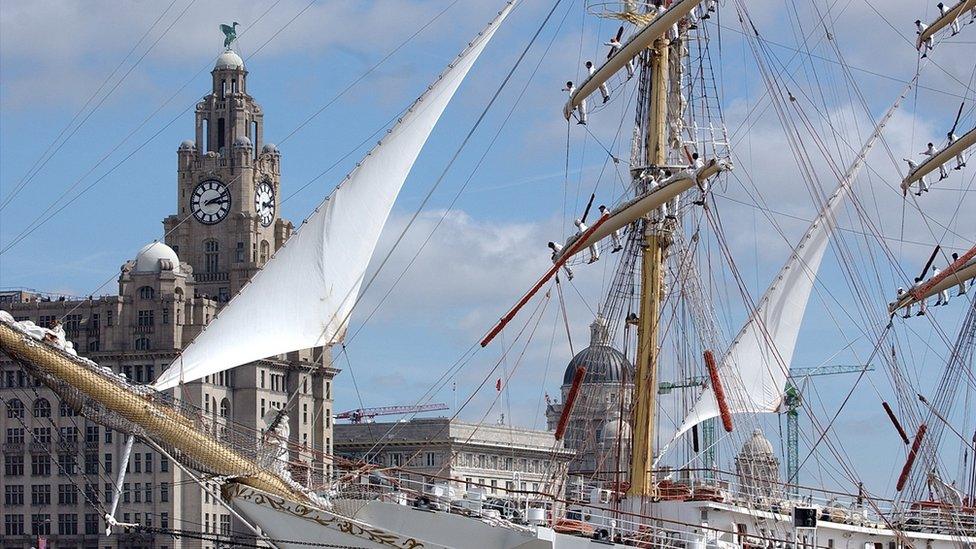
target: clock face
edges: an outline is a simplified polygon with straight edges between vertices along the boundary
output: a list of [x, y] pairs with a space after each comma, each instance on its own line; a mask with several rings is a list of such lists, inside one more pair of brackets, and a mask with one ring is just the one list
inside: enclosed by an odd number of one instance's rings
[[276, 200], [273, 186], [270, 181], [265, 180], [258, 184], [255, 194], [255, 210], [260, 219], [262, 226], [267, 227], [271, 225], [275, 218], [276, 204]]
[[209, 225], [218, 223], [224, 219], [230, 211], [231, 203], [231, 196], [226, 185], [217, 180], [207, 180], [202, 182], [194, 189], [191, 199], [191, 209], [194, 216], [199, 222]]

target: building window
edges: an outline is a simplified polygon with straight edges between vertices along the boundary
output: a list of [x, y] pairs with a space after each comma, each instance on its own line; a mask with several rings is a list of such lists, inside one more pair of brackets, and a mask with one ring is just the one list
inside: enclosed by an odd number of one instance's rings
[[141, 351], [146, 351], [150, 350], [151, 346], [149, 338], [138, 338], [135, 342], [135, 349]]
[[98, 470], [99, 466], [97, 454], [85, 453], [85, 475], [94, 475], [98, 474]]
[[231, 531], [231, 518], [229, 514], [222, 514], [220, 517], [220, 534], [225, 536], [229, 536]]
[[436, 466], [436, 454], [432, 452], [425, 452], [425, 466], [430, 467]]
[[106, 312], [106, 323], [109, 327], [113, 326], [113, 323], [114, 313], [111, 309]]
[[98, 514], [85, 514], [85, 535], [95, 535], [99, 534], [99, 518]]
[[155, 296], [155, 292], [153, 288], [149, 286], [141, 286], [138, 291], [140, 299], [147, 300], [153, 300]]
[[165, 503], [169, 502], [169, 482], [160, 482], [160, 502]]
[[164, 306], [162, 310], [162, 324], [167, 325], [171, 322], [170, 321], [169, 308]]
[[59, 412], [61, 417], [73, 417], [77, 415], [75, 410], [69, 403], [65, 401], [61, 401], [59, 408]]
[[164, 512], [160, 513], [160, 527], [163, 529], [168, 529], [169, 527], [169, 516], [168, 512]]
[[267, 262], [269, 258], [270, 254], [270, 246], [267, 240], [262, 240], [260, 244], [260, 262], [263, 264]]
[[31, 523], [31, 527], [32, 535], [50, 535], [51, 531], [51, 520], [49, 514], [32, 514]]
[[104, 468], [106, 473], [112, 473], [113, 466], [112, 463], [112, 459], [113, 457], [111, 453], [104, 453]]
[[167, 457], [161, 455], [160, 460], [160, 472], [164, 473], [169, 471], [169, 461]]
[[212, 239], [204, 242], [205, 262], [205, 273], [215, 273], [219, 271], [219, 245], [217, 241]]
[[7, 419], [23, 419], [25, 416], [23, 403], [18, 399], [13, 399], [8, 402], [7, 409]]
[[112, 434], [112, 430], [106, 427], [104, 441], [107, 444], [111, 444], [113, 439]]
[[77, 487], [73, 484], [62, 484], [58, 486], [58, 505], [75, 505], [78, 501], [78, 496]]
[[51, 417], [51, 406], [48, 400], [43, 398], [39, 398], [33, 402], [33, 413], [34, 417], [39, 418], [46, 418]]
[[142, 473], [142, 455], [139, 453], [134, 453], [134, 465], [135, 473]]
[[245, 246], [244, 242], [237, 242], [235, 258], [236, 262], [240, 263], [245, 261]]
[[[49, 455], [38, 455], [32, 456], [31, 465], [31, 472], [32, 476], [50, 476], [51, 468], [51, 460]], [[21, 461], [23, 458], [21, 455]]]
[[224, 398], [220, 404], [220, 408], [219, 413], [221, 418], [228, 418], [230, 414], [230, 403], [228, 399]]
[[139, 310], [138, 313], [137, 322], [138, 326], [143, 327], [149, 327], [154, 325], [154, 310]]
[[35, 442], [43, 444], [48, 444], [52, 441], [51, 431], [51, 427], [42, 427], [33, 429], [32, 437]]
[[32, 500], [32, 505], [49, 505], [51, 502], [51, 489], [50, 485], [33, 485], [31, 489]]
[[24, 503], [24, 485], [6, 485], [4, 491], [4, 502], [6, 506], [23, 505]]
[[19, 536], [24, 534], [24, 515], [18, 514], [9, 514], [4, 516], [4, 531], [6, 536]]
[[59, 535], [76, 535], [78, 528], [78, 518], [76, 514], [59, 514], [58, 519], [58, 531]]
[[23, 444], [25, 440], [25, 428], [8, 428], [6, 432], [6, 442], [9, 444]]
[[147, 452], [144, 459], [145, 467], [144, 466], [145, 473], [153, 473], [153, 453]]
[[58, 458], [59, 476], [71, 476], [77, 474], [77, 462], [75, 454], [66, 454], [59, 454]]

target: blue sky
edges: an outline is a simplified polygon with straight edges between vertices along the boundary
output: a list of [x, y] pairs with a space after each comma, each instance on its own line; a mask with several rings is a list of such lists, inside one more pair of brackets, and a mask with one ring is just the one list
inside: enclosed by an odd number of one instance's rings
[[[265, 137], [282, 148], [283, 216], [298, 223], [366, 151], [355, 146], [386, 125], [497, 11], [502, 3], [393, 0], [382, 2], [261, 2], [87, 3], [64, 0], [45, 4], [5, 3], [0, 8], [0, 195], [5, 200], [53, 142], [57, 151], [0, 212], [0, 249], [7, 246], [65, 191], [73, 202], [0, 256], [0, 287], [22, 286], [77, 295], [114, 292], [118, 267], [146, 242], [162, 237], [161, 220], [175, 209], [175, 149], [192, 134], [192, 105], [209, 90], [209, 69], [222, 46], [218, 23], [241, 22], [239, 49], [249, 69], [249, 91], [265, 107]], [[474, 343], [548, 265], [545, 241], [564, 237], [595, 184], [600, 201], [615, 202], [622, 189], [602, 145], [626, 160], [631, 116], [628, 88], [615, 91], [614, 101], [591, 117], [590, 135], [561, 119], [562, 83], [579, 79], [583, 60], [599, 57], [618, 23], [585, 15], [580, 2], [563, 1], [486, 119], [363, 302], [350, 332], [357, 334], [335, 364], [344, 370], [337, 385], [336, 409], [413, 402]], [[895, 193], [902, 157], [916, 157], [927, 141], [944, 135], [964, 97], [969, 98], [960, 129], [972, 127], [974, 25], [941, 44], [921, 77], [922, 86], [896, 115], [858, 184], [857, 201], [889, 241], [888, 254], [852, 231], [841, 236], [869, 289], [870, 322], [880, 322], [884, 303], [909, 272], [917, 271], [937, 241], [950, 250], [968, 249], [976, 232], [972, 195], [973, 171], [957, 172], [916, 203]], [[832, 43], [812, 21], [812, 8], [784, 0], [748, 2], [775, 71], [787, 67], [780, 84], [794, 92], [838, 165], [847, 165], [872, 124], [846, 80], [833, 47], [838, 47], [874, 119], [884, 111], [916, 69], [913, 20], [932, 18], [935, 4], [903, 0], [874, 4], [865, 0], [828, 3]], [[735, 175], [716, 187], [716, 200], [739, 271], [753, 299], [761, 293], [816, 209], [789, 150], [782, 124], [763, 101], [766, 89], [730, 4], [722, 6], [722, 17], [708, 24], [726, 124], [734, 133]], [[399, 199], [384, 242], [385, 253], [552, 5], [529, 0], [516, 10], [484, 54], [439, 124]], [[865, 321], [834, 249], [828, 253], [794, 359], [797, 366], [863, 361], [873, 342], [855, 339], [849, 351], [837, 353]], [[545, 425], [539, 411], [543, 390], [555, 396], [570, 352], [553, 300], [521, 362], [510, 356], [500, 367], [518, 369], [502, 400], [486, 416], [492, 422], [503, 412], [521, 426]], [[861, 383], [836, 423], [838, 437], [866, 442], [848, 446], [851, 460], [876, 491], [887, 493], [902, 458], [878, 462], [878, 456], [903, 453], [882, 414], [879, 401], [891, 395], [887, 375], [880, 370]], [[894, 327], [906, 350], [905, 367], [924, 390], [941, 371], [947, 348], [933, 323], [919, 321]], [[574, 346], [578, 351], [614, 265], [606, 259], [591, 267], [579, 267], [575, 290], [566, 289]], [[726, 266], [715, 256], [709, 276], [717, 291], [734, 297], [715, 303], [726, 340], [746, 315]], [[852, 379], [819, 379], [810, 390], [807, 409], [827, 420], [850, 389]], [[464, 400], [500, 357], [500, 344], [478, 353], [457, 377], [457, 400]], [[940, 311], [938, 324], [951, 342], [961, 321], [962, 299]], [[355, 86], [316, 116], [338, 93], [429, 21], [430, 25]], [[492, 383], [461, 414], [472, 421], [484, 416], [493, 399]], [[444, 221], [387, 299], [384, 295], [441, 217]], [[822, 190], [831, 189], [837, 180], [816, 152], [811, 153]], [[860, 232], [866, 220], [849, 209], [840, 226]], [[756, 418], [777, 446], [777, 417]], [[842, 483], [837, 474], [814, 478], [814, 466], [806, 482]], [[755, 183], [772, 215], [760, 211], [749, 180]], [[450, 382], [434, 399], [454, 404]], [[498, 137], [479, 169], [474, 167], [497, 131]], [[803, 144], [815, 152], [818, 141], [806, 133]], [[461, 186], [464, 190], [451, 212], [446, 211]]]

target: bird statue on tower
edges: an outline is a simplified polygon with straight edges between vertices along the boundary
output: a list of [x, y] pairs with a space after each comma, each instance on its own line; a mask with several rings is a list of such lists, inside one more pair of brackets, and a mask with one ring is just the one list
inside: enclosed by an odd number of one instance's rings
[[226, 49], [230, 49], [230, 45], [237, 39], [237, 35], [236, 28], [239, 23], [237, 22], [233, 22], [232, 25], [221, 24], [219, 28], [223, 33], [225, 35], [224, 46]]

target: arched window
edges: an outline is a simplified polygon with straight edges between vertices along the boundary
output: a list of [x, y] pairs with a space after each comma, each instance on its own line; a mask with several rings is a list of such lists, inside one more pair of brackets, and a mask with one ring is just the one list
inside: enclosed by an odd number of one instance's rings
[[72, 417], [77, 415], [75, 410], [69, 403], [65, 401], [61, 401], [60, 406], [60, 417]]
[[219, 271], [219, 243], [215, 240], [211, 239], [204, 242], [205, 261], [205, 272], [210, 273], [215, 273]]
[[9, 419], [24, 418], [24, 407], [22, 402], [18, 399], [13, 399], [8, 402], [7, 409], [7, 418]]
[[140, 299], [146, 300], [150, 300], [154, 299], [154, 295], [155, 293], [153, 288], [149, 286], [144, 286], [139, 288], [139, 295]]
[[135, 346], [136, 350], [145, 351], [150, 350], [150, 340], [147, 338], [140, 338], [135, 341]]
[[270, 246], [267, 240], [262, 240], [260, 244], [260, 263], [264, 264], [268, 261], [270, 254]]
[[225, 398], [221, 401], [219, 411], [220, 417], [224, 418], [228, 418], [230, 414], [230, 404], [229, 399]]
[[51, 407], [50, 402], [44, 398], [40, 398], [35, 400], [33, 404], [33, 413], [34, 417], [39, 418], [46, 418], [51, 417]]

